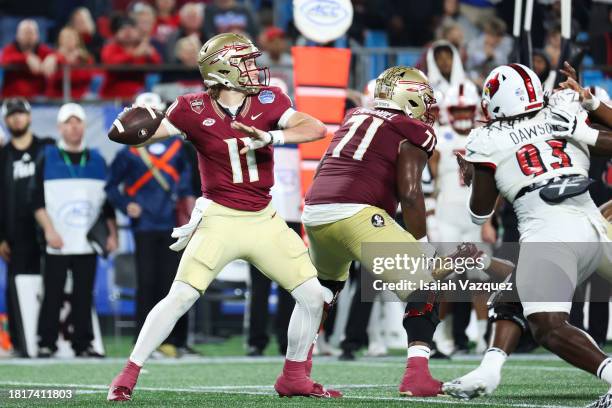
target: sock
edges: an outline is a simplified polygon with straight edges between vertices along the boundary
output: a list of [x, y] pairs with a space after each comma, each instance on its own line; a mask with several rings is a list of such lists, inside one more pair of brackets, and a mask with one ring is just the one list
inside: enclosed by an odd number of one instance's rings
[[141, 330], [131, 355], [130, 356], [130, 361], [142, 367], [153, 351], [168, 337], [179, 318], [183, 316], [191, 307], [200, 296], [200, 293], [193, 287], [183, 282], [175, 281], [172, 285], [168, 295], [163, 299], [149, 312]]
[[430, 353], [430, 348], [426, 346], [420, 345], [414, 345], [416, 346], [412, 346], [408, 347], [408, 359], [415, 357], [421, 357], [425, 358], [429, 361]]
[[481, 362], [480, 367], [487, 370], [491, 370], [497, 373], [501, 373], [501, 370], [507, 358], [507, 354], [502, 350], [498, 348], [490, 347], [486, 352]]
[[283, 371], [283, 376], [290, 378], [302, 378], [305, 376], [306, 368], [306, 361], [294, 361], [286, 359], [284, 364]]
[[478, 340], [479, 340], [483, 339], [487, 329], [488, 320], [486, 319], [482, 319], [484, 320], [477, 320], [477, 326]]
[[[596, 373], [599, 378], [605, 381], [612, 386], [612, 358], [606, 358], [600, 365]], [[609, 393], [612, 392], [612, 387], [609, 392]]]
[[[306, 362], [309, 351], [313, 343], [321, 321], [326, 294], [325, 289], [327, 288], [322, 287], [317, 278], [312, 278], [295, 288], [291, 293], [296, 302], [289, 324], [287, 337], [288, 343], [286, 359], [295, 362]], [[327, 289], [330, 294], [332, 293]]]

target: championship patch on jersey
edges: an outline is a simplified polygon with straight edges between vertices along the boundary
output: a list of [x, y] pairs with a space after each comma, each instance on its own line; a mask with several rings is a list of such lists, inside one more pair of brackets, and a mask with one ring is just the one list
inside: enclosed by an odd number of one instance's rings
[[381, 227], [385, 226], [385, 223], [384, 218], [382, 215], [378, 214], [374, 214], [371, 218], [371, 222], [374, 227]]
[[263, 104], [269, 104], [273, 103], [275, 99], [275, 95], [272, 91], [268, 90], [263, 90], [259, 93], [258, 98], [258, 100]]
[[198, 99], [190, 101], [190, 106], [191, 108], [195, 113], [200, 114], [204, 109], [204, 105], [203, 100], [199, 99]]

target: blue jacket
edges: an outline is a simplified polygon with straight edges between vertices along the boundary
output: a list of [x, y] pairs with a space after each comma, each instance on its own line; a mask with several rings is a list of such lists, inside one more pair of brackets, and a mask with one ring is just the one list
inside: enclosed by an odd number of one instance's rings
[[170, 187], [169, 191], [165, 191], [157, 180], [152, 174], [134, 147], [126, 147], [118, 152], [111, 165], [106, 187], [106, 191], [108, 199], [114, 207], [127, 214], [127, 205], [131, 202], [137, 203], [142, 207], [142, 212], [139, 218], [131, 220], [134, 232], [169, 230], [176, 226], [176, 220], [175, 211], [177, 198], [195, 195], [191, 188], [191, 167], [184, 154], [183, 141], [176, 136], [163, 141], [153, 143], [146, 147], [153, 163]]

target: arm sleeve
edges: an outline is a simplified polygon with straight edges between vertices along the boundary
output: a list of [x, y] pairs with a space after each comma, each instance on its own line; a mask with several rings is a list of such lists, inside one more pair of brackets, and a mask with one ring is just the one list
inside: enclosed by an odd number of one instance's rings
[[111, 164], [108, 174], [105, 189], [108, 202], [114, 207], [126, 214], [127, 214], [127, 206], [131, 200], [119, 190], [119, 185], [125, 181], [127, 172], [127, 159], [121, 151], [120, 151]]
[[36, 163], [34, 176], [31, 179], [28, 188], [28, 201], [32, 212], [45, 207], [44, 177], [45, 157], [42, 153], [37, 160]]

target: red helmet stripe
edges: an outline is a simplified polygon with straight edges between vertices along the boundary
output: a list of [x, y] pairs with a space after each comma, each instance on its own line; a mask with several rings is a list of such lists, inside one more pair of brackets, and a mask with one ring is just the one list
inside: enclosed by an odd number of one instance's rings
[[535, 102], [537, 98], [536, 99], [536, 95], [532, 80], [528, 73], [519, 65], [514, 63], [509, 65], [510, 67], [517, 71], [523, 80], [526, 88], [529, 99], [529, 102]]

